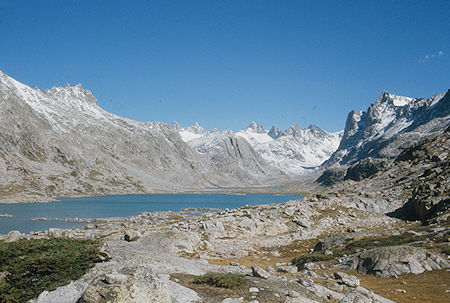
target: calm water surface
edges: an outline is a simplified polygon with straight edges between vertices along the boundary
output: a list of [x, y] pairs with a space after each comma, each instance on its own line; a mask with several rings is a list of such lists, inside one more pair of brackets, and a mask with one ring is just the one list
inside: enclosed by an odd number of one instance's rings
[[60, 202], [44, 203], [0, 204], [0, 214], [9, 214], [15, 217], [0, 217], [0, 234], [4, 234], [12, 230], [18, 230], [22, 232], [41, 231], [53, 227], [66, 228], [83, 226], [88, 223], [56, 221], [31, 221], [31, 219], [40, 217], [51, 218], [91, 218], [124, 217], [137, 215], [142, 212], [169, 211], [177, 211], [181, 209], [190, 207], [197, 208], [216, 208], [221, 209], [238, 207], [248, 205], [278, 203], [301, 198], [300, 196], [291, 196], [267, 194], [247, 194], [243, 195], [223, 194], [144, 194], [140, 195], [128, 195], [106, 196], [74, 198], [62, 198]]

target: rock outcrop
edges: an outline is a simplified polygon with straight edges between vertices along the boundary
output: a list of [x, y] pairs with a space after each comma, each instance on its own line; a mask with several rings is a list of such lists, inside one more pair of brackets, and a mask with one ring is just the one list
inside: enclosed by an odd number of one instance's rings
[[387, 247], [375, 248], [350, 257], [342, 261], [344, 268], [355, 269], [360, 273], [365, 274], [373, 274], [378, 277], [387, 278], [391, 276], [398, 276], [411, 273], [418, 274], [428, 271], [449, 268], [450, 264], [438, 254], [430, 252], [423, 248], [408, 246], [391, 246]]

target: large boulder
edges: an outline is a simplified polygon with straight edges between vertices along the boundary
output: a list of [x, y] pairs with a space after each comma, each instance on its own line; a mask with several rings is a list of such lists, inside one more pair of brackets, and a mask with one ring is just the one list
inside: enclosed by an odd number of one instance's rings
[[142, 266], [135, 268], [124, 268], [117, 272], [102, 275], [93, 280], [86, 289], [83, 295], [79, 301], [81, 303], [137, 303], [152, 302], [156, 303], [171, 302], [170, 296], [165, 284], [161, 282], [151, 270]]
[[6, 237], [5, 242], [15, 242], [21, 239], [21, 233], [19, 231], [15, 230], [9, 232]]
[[414, 218], [424, 221], [433, 218], [442, 214], [446, 212], [450, 207], [450, 199], [448, 195], [450, 188], [448, 182], [439, 182], [435, 184], [423, 183], [414, 189], [412, 196], [408, 202], [407, 202], [412, 211]]
[[141, 233], [139, 231], [131, 230], [126, 230], [124, 234], [124, 240], [128, 241], [129, 242], [138, 240], [141, 236]]

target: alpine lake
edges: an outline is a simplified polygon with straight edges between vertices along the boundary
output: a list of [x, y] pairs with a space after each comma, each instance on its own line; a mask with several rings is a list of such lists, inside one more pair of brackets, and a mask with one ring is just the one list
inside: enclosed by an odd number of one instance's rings
[[151, 194], [115, 195], [72, 198], [61, 198], [54, 202], [44, 203], [32, 203], [0, 204], [0, 234], [5, 234], [12, 230], [17, 230], [23, 233], [42, 231], [52, 228], [72, 228], [81, 227], [89, 223], [102, 218], [135, 216], [143, 212], [174, 211], [188, 210], [194, 209], [200, 211], [215, 209], [220, 210], [228, 208], [235, 208], [250, 205], [281, 203], [291, 200], [303, 198], [298, 196], [279, 194], [257, 194], [253, 193], [245, 194], [226, 194], [225, 193], [211, 193]]

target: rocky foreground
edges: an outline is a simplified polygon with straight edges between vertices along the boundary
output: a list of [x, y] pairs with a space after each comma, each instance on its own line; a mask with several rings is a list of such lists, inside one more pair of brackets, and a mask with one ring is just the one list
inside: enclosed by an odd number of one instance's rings
[[[381, 277], [399, 276], [449, 268], [447, 257], [440, 253], [440, 249], [447, 246], [448, 242], [437, 243], [433, 238], [444, 237], [448, 241], [448, 227], [433, 227], [425, 231], [411, 231], [411, 225], [383, 214], [389, 210], [388, 205], [369, 212], [358, 208], [358, 204], [368, 201], [350, 201], [345, 198], [322, 195], [316, 195], [280, 204], [252, 206], [218, 212], [199, 212], [194, 210], [182, 212], [143, 213], [135, 217], [106, 219], [107, 223], [89, 224], [84, 228], [71, 230], [55, 229], [33, 234], [19, 234], [13, 231], [2, 237], [7, 241], [14, 241], [20, 238], [34, 238], [59, 237], [101, 239], [103, 262], [99, 263], [81, 279], [51, 292], [44, 292], [34, 302], [328, 302], [390, 302], [362, 285], [354, 273], [371, 274]], [[332, 255], [334, 250], [356, 239], [376, 237], [389, 237], [401, 234], [410, 235], [412, 239], [426, 235], [423, 247], [417, 247], [412, 243], [364, 250], [351, 255], [344, 255], [329, 262], [308, 262], [299, 267], [289, 263], [294, 257], [315, 249], [314, 254]], [[211, 287], [208, 291], [191, 289], [190, 277], [209, 272], [229, 272], [243, 274], [249, 282], [245, 290], [236, 291], [238, 295]], [[441, 293], [443, 299], [449, 294]]]

